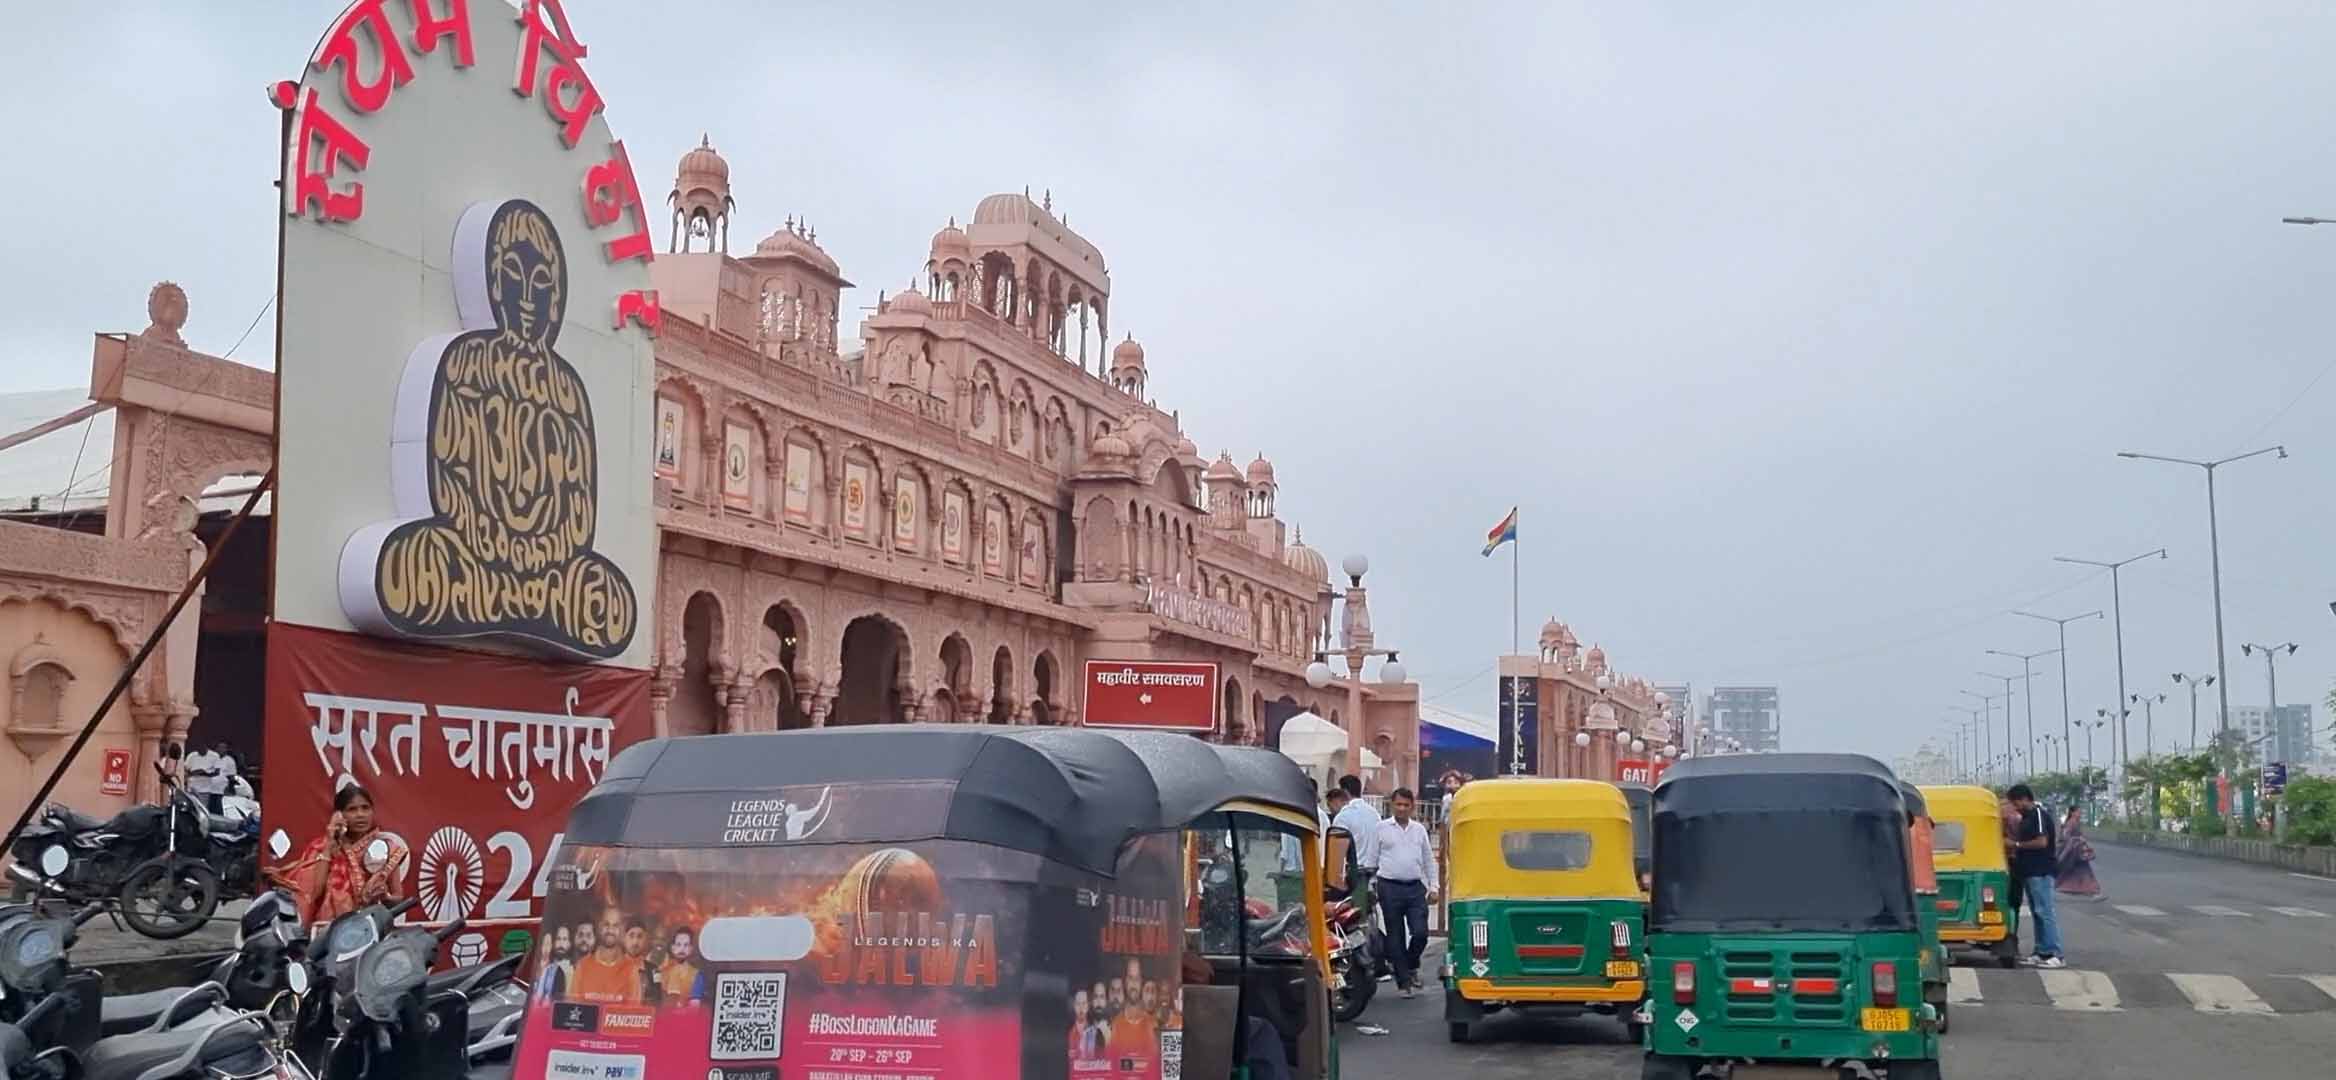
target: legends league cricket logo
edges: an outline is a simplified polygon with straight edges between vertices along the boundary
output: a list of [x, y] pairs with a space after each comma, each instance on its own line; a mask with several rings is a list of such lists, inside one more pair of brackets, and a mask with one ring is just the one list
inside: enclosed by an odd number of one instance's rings
[[623, 654], [637, 627], [640, 602], [618, 565], [591, 549], [599, 507], [597, 443], [588, 392], [578, 372], [555, 350], [571, 285], [560, 239], [551, 218], [528, 200], [473, 203], [456, 224], [452, 260], [462, 332], [426, 338], [411, 351], [397, 396], [392, 452], [393, 489], [400, 520], [378, 522], [354, 533], [340, 558], [342, 608], [358, 626], [373, 632], [418, 639], [514, 638], [585, 658], [608, 659]]

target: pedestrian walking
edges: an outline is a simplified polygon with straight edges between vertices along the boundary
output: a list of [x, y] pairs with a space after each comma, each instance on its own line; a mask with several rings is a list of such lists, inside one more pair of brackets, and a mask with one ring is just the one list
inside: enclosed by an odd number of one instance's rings
[[2057, 867], [2056, 889], [2061, 894], [2093, 901], [2103, 899], [2102, 888], [2093, 868], [2095, 853], [2084, 835], [2081, 810], [2072, 806], [2061, 826], [2059, 841], [2060, 852]]
[[2007, 794], [2019, 816], [2014, 838], [2013, 876], [2019, 883], [2034, 930], [2035, 953], [2023, 962], [2031, 966], [2046, 968], [2065, 968], [2056, 916], [2054, 883], [2058, 872], [2057, 831], [2050, 813], [2036, 802], [2034, 794], [2026, 784], [2015, 784]]
[[1412, 816], [1417, 805], [1412, 791], [1399, 787], [1388, 799], [1391, 816], [1379, 825], [1377, 844], [1378, 871], [1375, 882], [1387, 935], [1387, 949], [1398, 987], [1405, 997], [1417, 996], [1419, 969], [1427, 941], [1427, 907], [1439, 898], [1436, 862], [1426, 827]]

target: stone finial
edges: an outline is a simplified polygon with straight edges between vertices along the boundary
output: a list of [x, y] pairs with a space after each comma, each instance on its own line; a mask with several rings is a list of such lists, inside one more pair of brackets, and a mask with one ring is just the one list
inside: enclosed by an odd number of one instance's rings
[[156, 284], [150, 291], [147, 303], [150, 324], [139, 336], [145, 339], [161, 341], [180, 346], [185, 344], [180, 332], [185, 324], [188, 313], [188, 302], [185, 292], [173, 282], [163, 281]]

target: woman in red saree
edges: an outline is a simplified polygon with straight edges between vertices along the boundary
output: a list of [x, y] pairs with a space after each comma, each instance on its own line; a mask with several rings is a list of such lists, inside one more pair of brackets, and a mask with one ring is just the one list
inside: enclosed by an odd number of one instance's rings
[[[275, 879], [292, 890], [304, 925], [316, 926], [373, 903], [392, 903], [400, 899], [409, 857], [408, 848], [400, 838], [378, 828], [373, 799], [363, 787], [352, 783], [337, 791], [327, 835], [311, 842], [298, 859], [275, 870]], [[366, 851], [378, 837], [386, 846], [386, 858], [374, 859]]]

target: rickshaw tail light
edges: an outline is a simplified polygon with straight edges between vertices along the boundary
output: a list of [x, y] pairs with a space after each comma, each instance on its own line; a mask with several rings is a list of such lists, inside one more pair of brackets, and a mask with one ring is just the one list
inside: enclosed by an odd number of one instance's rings
[[1877, 961], [1872, 966], [1872, 976], [1873, 984], [1872, 997], [1875, 1004], [1881, 1007], [1896, 1007], [1898, 1000], [1898, 989], [1895, 963], [1891, 961]]
[[1988, 910], [1995, 910], [1997, 902], [1997, 896], [1995, 888], [1991, 885], [1986, 885], [1981, 888], [1980, 896], [1983, 909]]
[[1679, 961], [1674, 964], [1672, 977], [1674, 1003], [1681, 1005], [1692, 1005], [1696, 999], [1696, 969], [1693, 961]]
[[1611, 938], [1613, 955], [1618, 958], [1628, 957], [1632, 940], [1630, 926], [1625, 922], [1617, 921], [1612, 924]]
[[1487, 923], [1480, 920], [1471, 923], [1470, 940], [1472, 954], [1479, 959], [1486, 959], [1489, 954], [1489, 935]]

